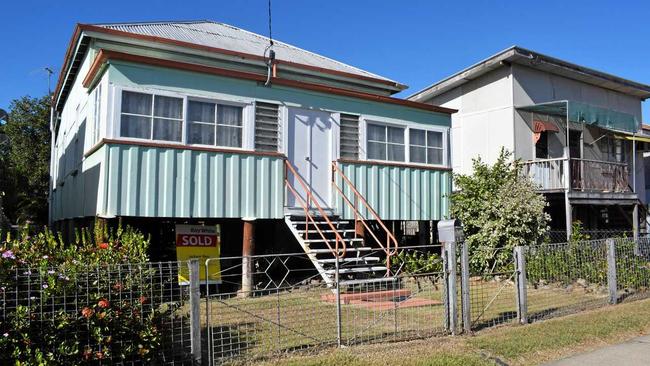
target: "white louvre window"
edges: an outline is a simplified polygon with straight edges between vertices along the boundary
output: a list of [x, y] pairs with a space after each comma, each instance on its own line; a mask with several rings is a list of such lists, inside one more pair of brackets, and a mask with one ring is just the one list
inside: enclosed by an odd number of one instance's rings
[[405, 162], [405, 142], [404, 140], [405, 128], [372, 124], [368, 124], [367, 133], [367, 154], [369, 159], [395, 161]]
[[440, 165], [443, 165], [443, 136], [442, 132], [434, 131], [429, 131], [417, 129], [409, 129], [409, 152], [410, 162]]
[[266, 151], [277, 152], [279, 147], [279, 105], [270, 103], [256, 102], [255, 109], [255, 133], [254, 137], [255, 145], [255, 150], [260, 151]]
[[359, 117], [354, 115], [342, 114], [340, 116], [340, 152], [341, 158], [354, 159], [359, 159]]
[[241, 148], [243, 140], [243, 107], [207, 102], [190, 100], [188, 103], [188, 143], [193, 144]]
[[182, 139], [183, 109], [183, 99], [179, 98], [141, 93], [128, 91], [122, 91], [121, 116], [121, 136], [153, 140], [172, 141], [180, 142]]

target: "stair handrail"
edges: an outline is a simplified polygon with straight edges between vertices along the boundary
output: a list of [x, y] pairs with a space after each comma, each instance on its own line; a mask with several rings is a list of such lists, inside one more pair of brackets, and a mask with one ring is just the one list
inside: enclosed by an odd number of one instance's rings
[[[390, 257], [397, 254], [398, 248], [398, 243], [391, 231], [386, 226], [377, 213], [369, 204], [363, 196], [358, 191], [354, 186], [354, 185], [338, 166], [335, 160], [332, 163], [332, 167], [334, 174], [332, 174], [332, 183], [341, 196], [348, 205], [353, 210], [354, 214], [355, 222], [361, 222], [377, 243], [384, 251], [387, 256], [387, 264], [390, 265]], [[357, 202], [361, 202], [379, 224], [386, 234], [386, 246], [384, 246], [371, 229], [357, 208]], [[343, 182], [345, 182], [354, 194], [355, 198], [355, 202], [354, 205], [336, 182], [336, 172], [341, 177]], [[391, 251], [391, 242], [393, 244], [393, 248]]]
[[[305, 240], [307, 240], [309, 232], [309, 222], [311, 221], [323, 240], [327, 246], [337, 259], [344, 256], [346, 252], [346, 243], [340, 235], [337, 229], [333, 224], [326, 213], [322, 208], [316, 199], [314, 199], [313, 194], [304, 181], [297, 173], [289, 161], [285, 159], [285, 184], [289, 189], [295, 198], [299, 201], [305, 212], [306, 223], [305, 224]], [[319, 228], [309, 210], [310, 204], [313, 203], [332, 231], [335, 236], [335, 245], [334, 249], [330, 244], [330, 241]], [[289, 182], [289, 178], [286, 170], [290, 171], [302, 187], [305, 192], [307, 197], [307, 201], [301, 197], [295, 189]], [[341, 247], [338, 246], [340, 242]]]

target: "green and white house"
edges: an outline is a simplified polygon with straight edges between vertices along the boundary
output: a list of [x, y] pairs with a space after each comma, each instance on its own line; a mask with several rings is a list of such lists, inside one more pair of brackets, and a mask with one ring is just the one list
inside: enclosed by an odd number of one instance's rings
[[[123, 220], [152, 234], [155, 246], [173, 248], [173, 231], [176, 224], [222, 224], [222, 253], [242, 253], [242, 227], [255, 223], [256, 252], [276, 252], [298, 242], [307, 252], [322, 249], [343, 239], [345, 247], [386, 246], [406, 240], [406, 235], [430, 230], [433, 221], [446, 217], [451, 183], [449, 135], [451, 109], [390, 97], [407, 87], [394, 81], [275, 40], [271, 57], [268, 38], [228, 25], [207, 21], [78, 25], [69, 46], [54, 98], [50, 215], [54, 227], [66, 228], [89, 219]], [[369, 230], [377, 240], [362, 240]]]

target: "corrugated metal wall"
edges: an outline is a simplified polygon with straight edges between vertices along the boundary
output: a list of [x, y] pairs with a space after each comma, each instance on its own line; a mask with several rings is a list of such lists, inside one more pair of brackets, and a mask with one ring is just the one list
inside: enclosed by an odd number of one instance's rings
[[250, 217], [261, 218], [283, 218], [283, 161], [280, 157], [214, 152], [115, 144], [107, 145], [107, 188], [105, 214], [111, 216], [123, 216], [197, 218], [211, 217], [228, 218]]
[[[439, 220], [448, 216], [448, 197], [451, 187], [451, 172], [443, 170], [420, 169], [416, 168], [369, 164], [339, 163], [339, 166], [355, 187], [366, 199], [369, 204], [378, 214], [382, 220]], [[344, 219], [353, 219], [353, 212], [336, 191], [336, 208]], [[343, 183], [341, 177], [337, 174], [337, 184], [344, 189], [344, 193], [353, 202], [354, 195], [348, 185]], [[366, 210], [359, 210], [366, 218], [371, 219]], [[362, 207], [360, 202], [358, 207]]]

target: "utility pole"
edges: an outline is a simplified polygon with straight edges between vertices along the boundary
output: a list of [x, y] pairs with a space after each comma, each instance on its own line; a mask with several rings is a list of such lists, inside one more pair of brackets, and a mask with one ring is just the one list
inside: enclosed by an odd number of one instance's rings
[[44, 69], [45, 71], [48, 75], [48, 95], [52, 94], [51, 93], [51, 78], [54, 73], [54, 71], [49, 67], [45, 67]]

